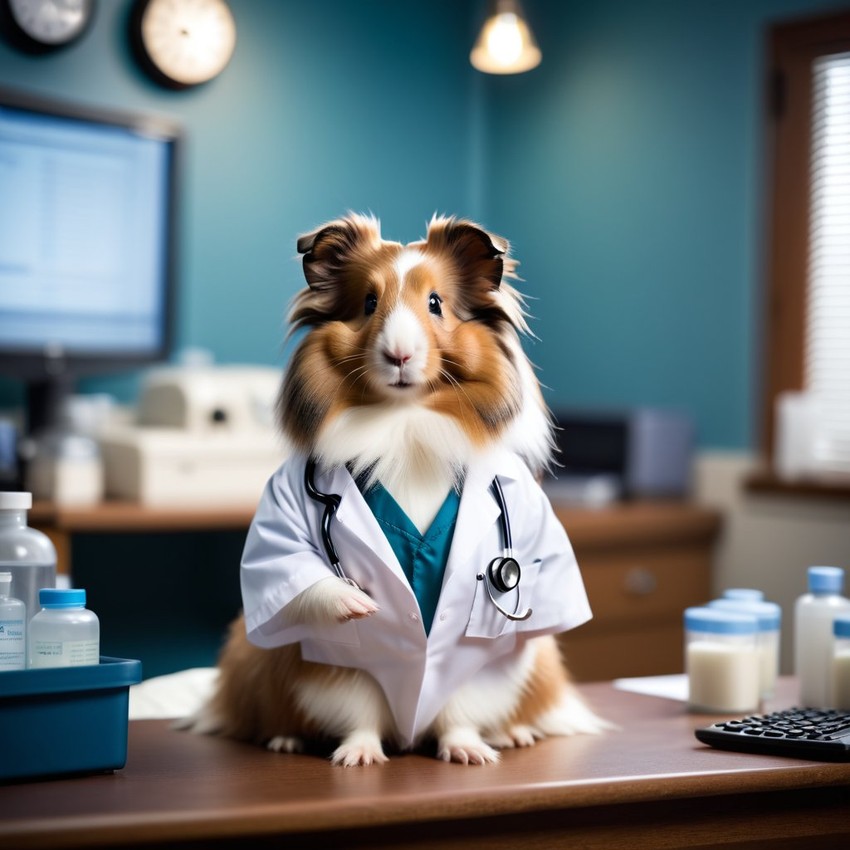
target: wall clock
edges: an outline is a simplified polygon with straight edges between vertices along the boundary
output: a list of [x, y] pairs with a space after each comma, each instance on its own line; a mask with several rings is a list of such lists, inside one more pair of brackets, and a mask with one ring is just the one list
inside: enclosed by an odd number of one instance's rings
[[71, 43], [81, 36], [89, 26], [94, 16], [95, 0], [2, 0], [1, 10], [4, 35], [15, 46], [31, 52], [45, 52]]
[[183, 88], [203, 83], [217, 76], [227, 65], [234, 51], [236, 39], [235, 21], [226, 0], [137, 0], [130, 21], [132, 45], [142, 66], [156, 81], [173, 88]]

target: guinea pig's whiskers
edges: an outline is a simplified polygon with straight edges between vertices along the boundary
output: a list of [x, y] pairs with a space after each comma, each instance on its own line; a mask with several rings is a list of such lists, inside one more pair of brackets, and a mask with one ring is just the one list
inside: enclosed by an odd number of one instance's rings
[[[440, 368], [439, 373], [445, 380], [448, 385], [454, 392], [460, 401], [462, 396], [472, 406], [472, 401], [461, 382], [445, 369]], [[465, 426], [467, 423], [467, 417], [466, 406], [461, 404], [460, 407], [461, 421]]]
[[[368, 371], [368, 364], [363, 363], [351, 369], [341, 378], [339, 386], [340, 390], [345, 392], [354, 387], [357, 383]], [[340, 365], [350, 358], [344, 358], [338, 361], [338, 365]], [[352, 361], [359, 359], [353, 357], [349, 359]]]
[[[465, 392], [464, 384], [448, 370], [442, 367], [441, 366], [440, 373], [447, 382], [458, 390]], [[454, 366], [459, 368], [463, 368], [463, 365], [459, 362], [443, 356], [443, 362], [450, 366]]]
[[363, 355], [367, 353], [366, 349], [360, 349], [351, 354], [341, 357], [335, 359], [335, 363], [338, 365], [342, 365], [348, 363], [357, 361], [363, 359]]
[[[351, 388], [355, 386], [360, 379], [369, 369], [368, 363], [361, 362], [360, 365], [348, 370], [339, 380], [336, 392], [341, 393], [347, 392]], [[322, 384], [326, 384], [329, 380], [335, 377], [334, 370], [330, 370], [325, 367], [319, 367], [312, 370], [311, 378], [317, 378]], [[340, 358], [336, 360], [334, 365], [338, 366], [342, 366], [348, 363], [355, 363], [364, 359], [360, 354], [352, 354], [352, 355]]]

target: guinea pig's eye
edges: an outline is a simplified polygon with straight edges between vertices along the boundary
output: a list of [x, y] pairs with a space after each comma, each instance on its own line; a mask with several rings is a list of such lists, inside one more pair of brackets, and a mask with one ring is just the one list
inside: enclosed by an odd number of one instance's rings
[[365, 299], [364, 312], [366, 316], [372, 315], [376, 311], [378, 302], [377, 294], [372, 293], [368, 293]]
[[442, 316], [442, 299], [437, 293], [433, 292], [430, 295], [428, 304], [429, 312], [437, 316]]

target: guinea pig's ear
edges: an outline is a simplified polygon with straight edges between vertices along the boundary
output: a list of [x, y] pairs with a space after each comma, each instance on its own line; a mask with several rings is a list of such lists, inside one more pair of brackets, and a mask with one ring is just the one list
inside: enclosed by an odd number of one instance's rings
[[430, 223], [427, 234], [426, 249], [447, 255], [451, 258], [463, 277], [465, 283], [470, 284], [476, 289], [491, 291], [499, 289], [505, 267], [505, 258], [509, 249], [508, 242], [501, 237], [491, 234], [473, 222], [456, 218], [435, 217]]
[[297, 241], [297, 251], [303, 255], [303, 266], [305, 277], [310, 287], [314, 289], [323, 289], [338, 282], [338, 274], [355, 252], [362, 247], [381, 245], [380, 223], [373, 217], [351, 214], [341, 219], [330, 222], [307, 234], [302, 235]]

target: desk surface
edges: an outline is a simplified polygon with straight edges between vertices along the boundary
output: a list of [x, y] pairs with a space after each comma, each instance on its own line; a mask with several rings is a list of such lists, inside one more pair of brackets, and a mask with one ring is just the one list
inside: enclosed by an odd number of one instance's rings
[[[683, 501], [647, 501], [617, 503], [599, 509], [570, 506], [553, 502], [557, 514], [574, 540], [596, 548], [629, 544], [654, 543], [660, 539], [712, 539], [721, 524], [717, 511]], [[92, 506], [72, 507], [38, 500], [28, 515], [32, 524], [66, 532], [124, 532], [181, 530], [198, 531], [213, 529], [247, 529], [253, 516], [255, 506], [211, 507], [152, 507], [124, 501], [108, 501]]]
[[[712, 721], [708, 716], [688, 714], [681, 703], [617, 691], [607, 683], [581, 686], [590, 703], [622, 729], [598, 738], [550, 739], [529, 750], [506, 751], [499, 766], [475, 767], [448, 764], [420, 755], [395, 756], [388, 764], [366, 768], [334, 768], [319, 757], [271, 754], [257, 747], [169, 730], [167, 721], [134, 721], [130, 723], [128, 765], [117, 774], [0, 786], [0, 847], [176, 846], [181, 842], [218, 842], [215, 846], [241, 846], [334, 847], [496, 848], [565, 846], [604, 847], [626, 840], [628, 848], [686, 847], [728, 842], [767, 847], [834, 845], [850, 837], [850, 766], [723, 752], [704, 747], [693, 736], [693, 729]], [[778, 697], [768, 708], [794, 704], [794, 682], [784, 679]]]

